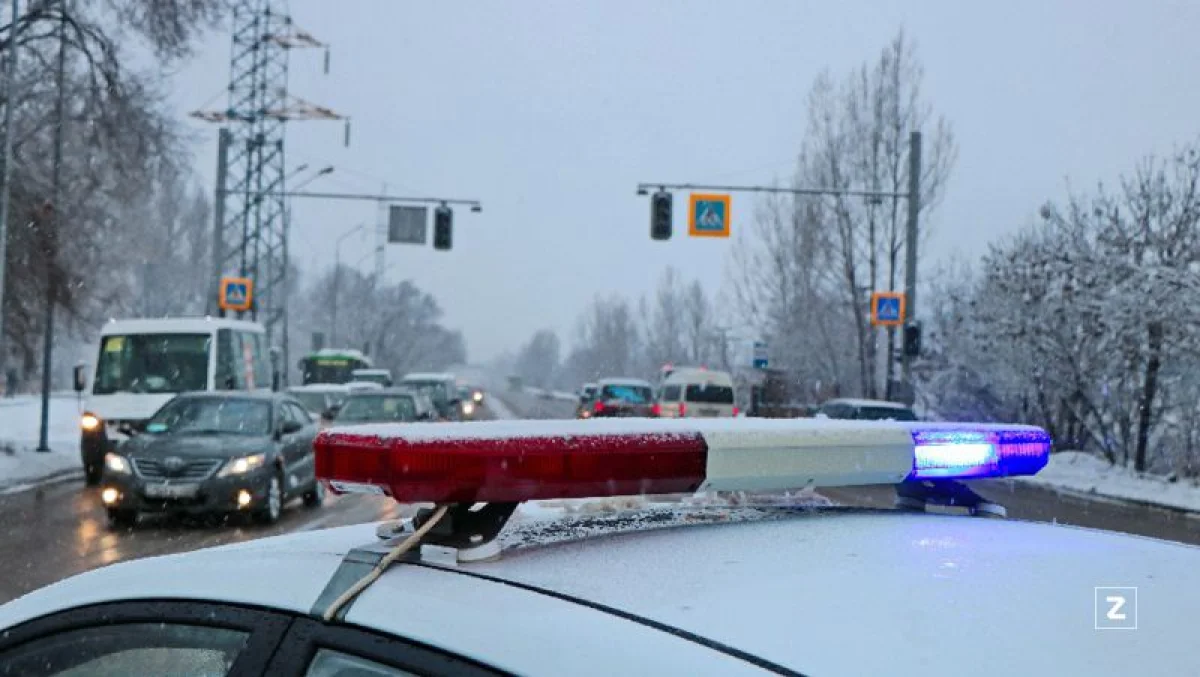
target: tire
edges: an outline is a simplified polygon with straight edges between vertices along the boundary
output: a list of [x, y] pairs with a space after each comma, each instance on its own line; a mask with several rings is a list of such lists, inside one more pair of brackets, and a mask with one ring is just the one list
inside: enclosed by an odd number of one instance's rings
[[316, 481], [312, 489], [304, 493], [303, 498], [303, 505], [307, 508], [313, 509], [318, 508], [322, 505], [325, 497], [325, 488], [323, 483]]
[[138, 514], [137, 510], [110, 508], [107, 511], [108, 522], [111, 529], [131, 529], [136, 525]]
[[267, 495], [262, 507], [255, 512], [254, 517], [261, 524], [268, 525], [276, 523], [281, 517], [284, 499], [282, 476], [277, 473], [272, 475], [268, 486]]

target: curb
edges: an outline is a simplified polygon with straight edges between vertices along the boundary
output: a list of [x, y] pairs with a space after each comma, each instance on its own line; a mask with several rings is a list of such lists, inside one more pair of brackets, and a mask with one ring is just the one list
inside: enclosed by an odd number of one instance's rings
[[4, 483], [0, 483], [0, 495], [10, 495], [38, 488], [42, 486], [75, 480], [82, 480], [84, 475], [82, 468], [68, 468], [54, 471], [43, 476], [25, 478]]
[[1171, 504], [1166, 504], [1143, 499], [1132, 498], [1112, 495], [1093, 490], [1085, 490], [1042, 482], [1036, 481], [1014, 479], [1013, 481], [1019, 481], [1024, 485], [1075, 497], [1083, 500], [1098, 501], [1160, 510], [1194, 518], [1200, 519], [1200, 511], [1193, 509]]

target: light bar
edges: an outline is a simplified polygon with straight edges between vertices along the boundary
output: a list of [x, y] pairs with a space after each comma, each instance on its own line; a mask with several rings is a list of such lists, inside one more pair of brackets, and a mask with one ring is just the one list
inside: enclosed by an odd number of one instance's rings
[[969, 426], [792, 419], [595, 419], [591, 420], [396, 424], [343, 427], [323, 431], [315, 442], [317, 473], [336, 493], [385, 493], [402, 502], [475, 503], [693, 492], [698, 490], [765, 491], [811, 487], [898, 483], [906, 479], [948, 479], [1036, 473], [1046, 463], [1050, 438], [1041, 429], [1018, 426]]
[[1050, 436], [1042, 429], [1030, 426], [948, 425], [922, 425], [913, 427], [914, 463], [911, 479], [958, 479], [1023, 475], [1033, 475], [1040, 471], [1048, 461], [1051, 445]]

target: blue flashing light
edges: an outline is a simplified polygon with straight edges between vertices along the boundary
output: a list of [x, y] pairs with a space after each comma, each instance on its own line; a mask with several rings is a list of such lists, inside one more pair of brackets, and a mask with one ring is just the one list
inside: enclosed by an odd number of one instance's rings
[[943, 428], [923, 426], [912, 431], [914, 447], [914, 465], [910, 479], [921, 480], [982, 478], [1037, 474], [1048, 462], [1051, 444], [1050, 436], [1043, 430], [1031, 427], [1017, 427], [985, 426], [977, 428], [947, 427]]

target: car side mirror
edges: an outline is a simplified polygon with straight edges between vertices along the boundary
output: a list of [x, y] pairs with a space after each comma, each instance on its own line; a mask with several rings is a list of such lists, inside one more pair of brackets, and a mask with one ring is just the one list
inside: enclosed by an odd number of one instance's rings
[[302, 430], [304, 426], [298, 422], [289, 420], [281, 423], [278, 435], [281, 437], [287, 435], [293, 434]]
[[86, 365], [82, 363], [75, 365], [73, 372], [73, 385], [76, 393], [82, 393], [86, 388], [87, 380], [86, 369]]

